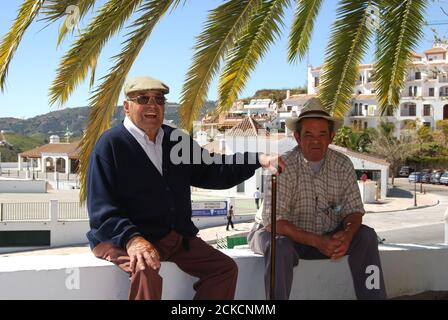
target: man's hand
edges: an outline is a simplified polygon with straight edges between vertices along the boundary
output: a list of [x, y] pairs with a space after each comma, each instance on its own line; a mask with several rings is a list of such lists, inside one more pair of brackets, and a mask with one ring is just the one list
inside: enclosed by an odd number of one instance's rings
[[336, 248], [331, 256], [331, 260], [336, 260], [344, 256], [348, 250], [352, 239], [352, 236], [346, 231], [340, 231], [336, 233], [331, 237], [331, 238], [338, 241], [339, 243], [338, 247]]
[[138, 266], [140, 270], [144, 270], [146, 264], [155, 270], [158, 270], [160, 267], [160, 257], [158, 252], [156, 248], [149, 242], [141, 236], [135, 236], [129, 240], [126, 246], [127, 252], [130, 258], [130, 264], [131, 272], [135, 274], [136, 266]]
[[335, 251], [339, 248], [340, 244], [340, 240], [336, 239], [333, 238], [327, 235], [317, 236], [316, 247], [316, 248], [323, 254], [328, 257], [331, 257], [333, 260], [333, 255]]
[[277, 155], [273, 155], [259, 154], [259, 158], [258, 158], [261, 165], [264, 169], [268, 169], [272, 174], [279, 175], [285, 168], [285, 164], [281, 156]]

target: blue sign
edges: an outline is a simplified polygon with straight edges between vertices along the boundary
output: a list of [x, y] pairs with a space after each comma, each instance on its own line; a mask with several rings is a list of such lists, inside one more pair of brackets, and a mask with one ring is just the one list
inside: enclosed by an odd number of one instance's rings
[[192, 202], [192, 216], [226, 216], [227, 214], [227, 201], [194, 201], [196, 202]]

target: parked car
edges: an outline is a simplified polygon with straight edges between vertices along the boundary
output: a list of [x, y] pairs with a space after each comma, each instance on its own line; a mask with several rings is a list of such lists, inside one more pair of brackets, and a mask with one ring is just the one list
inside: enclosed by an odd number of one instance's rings
[[445, 174], [444, 172], [440, 178], [440, 184], [443, 184], [448, 186], [448, 172], [445, 172]]
[[400, 168], [399, 175], [401, 177], [408, 177], [411, 173], [415, 171], [414, 169], [408, 166], [403, 166]]
[[436, 171], [431, 174], [430, 183], [435, 184], [440, 184], [440, 179], [441, 177], [444, 173], [444, 171]]
[[421, 182], [424, 183], [430, 183], [431, 176], [432, 174], [428, 172], [426, 173], [422, 173], [421, 178]]
[[419, 182], [421, 181], [422, 173], [420, 172], [413, 172], [408, 176], [408, 180], [410, 183]]

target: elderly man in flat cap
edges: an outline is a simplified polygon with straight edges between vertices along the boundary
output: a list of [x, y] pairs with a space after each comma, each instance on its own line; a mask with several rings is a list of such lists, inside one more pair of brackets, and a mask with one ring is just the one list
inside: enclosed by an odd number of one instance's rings
[[[373, 229], [362, 224], [362, 217], [365, 213], [361, 199], [354, 168], [348, 157], [328, 147], [341, 123], [330, 116], [325, 110], [319, 99], [313, 98], [308, 101], [298, 117], [288, 119], [286, 126], [292, 130], [298, 145], [287, 154], [283, 156], [286, 167], [285, 172], [277, 180], [277, 227], [275, 299], [289, 299], [293, 277], [293, 268], [298, 265], [300, 259], [330, 259], [335, 260], [347, 255], [357, 299], [384, 299], [386, 295], [378, 248], [377, 235]], [[271, 243], [271, 193], [269, 179], [267, 179], [264, 208], [248, 237], [251, 248], [254, 252], [265, 255], [265, 279], [266, 297], [270, 293]]]
[[[186, 134], [163, 124], [165, 97], [169, 92], [168, 86], [158, 80], [148, 77], [139, 77], [128, 80], [124, 88], [125, 97], [124, 106], [126, 117], [122, 123], [106, 131], [99, 139], [90, 158], [87, 180], [87, 202], [91, 229], [87, 234], [93, 252], [97, 257], [111, 261], [129, 274], [131, 279], [129, 299], [161, 299], [162, 289], [162, 279], [159, 274], [161, 260], [175, 262], [183, 271], [199, 279], [194, 286], [196, 292], [195, 299], [234, 299], [237, 278], [237, 266], [231, 258], [207, 244], [197, 236], [198, 230], [192, 221], [191, 196], [190, 186], [213, 189], [226, 189], [238, 184], [251, 177], [259, 166], [275, 171], [284, 166], [280, 157], [254, 153], [236, 154], [232, 156], [217, 155], [222, 160], [215, 163], [195, 162], [179, 163], [173, 160], [172, 150], [181, 139], [187, 140], [192, 147], [190, 151], [199, 150], [202, 155], [212, 156], [201, 148]], [[238, 164], [237, 157], [244, 160], [244, 164]]]

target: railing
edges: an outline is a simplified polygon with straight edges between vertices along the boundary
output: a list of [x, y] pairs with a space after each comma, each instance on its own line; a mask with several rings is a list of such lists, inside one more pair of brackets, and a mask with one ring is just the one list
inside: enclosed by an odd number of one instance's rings
[[439, 77], [438, 80], [439, 78], [439, 82], [443, 83], [447, 83], [448, 81], [448, 77]]
[[416, 112], [405, 112], [401, 111], [400, 114], [401, 117], [416, 117]]
[[57, 217], [57, 221], [88, 221], [88, 214], [85, 206], [80, 206], [80, 202], [62, 202], [54, 201], [58, 204], [51, 207], [49, 202], [2, 203], [0, 203], [0, 221], [5, 222], [26, 222], [47, 221], [51, 221], [51, 217]]
[[88, 220], [88, 215], [87, 210], [85, 206], [80, 206], [80, 202], [59, 202], [58, 205], [58, 221], [71, 221]]
[[27, 203], [0, 203], [0, 221], [9, 222], [13, 222], [18, 221], [22, 222], [33, 221], [49, 221], [50, 219], [49, 202], [29, 202]]

